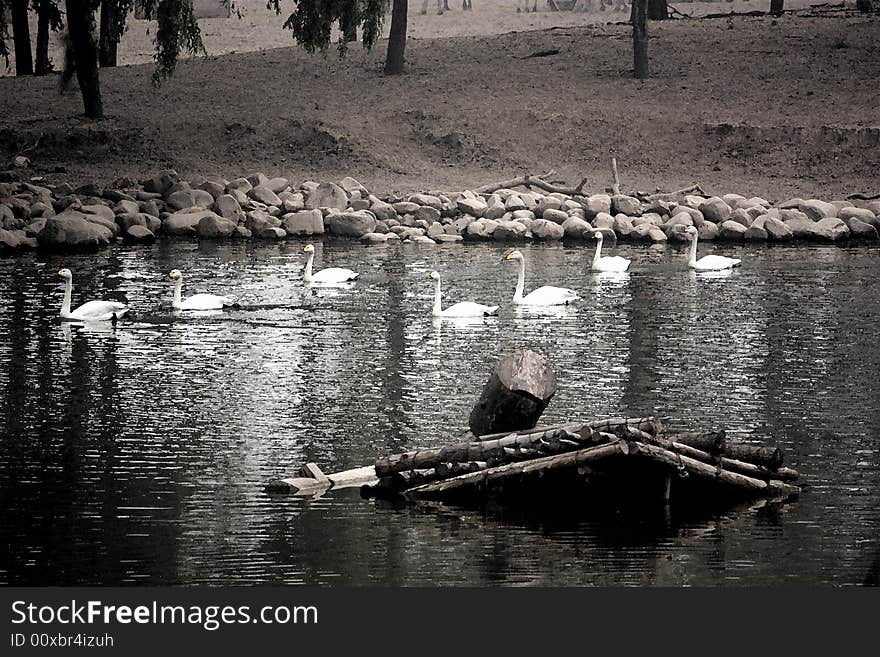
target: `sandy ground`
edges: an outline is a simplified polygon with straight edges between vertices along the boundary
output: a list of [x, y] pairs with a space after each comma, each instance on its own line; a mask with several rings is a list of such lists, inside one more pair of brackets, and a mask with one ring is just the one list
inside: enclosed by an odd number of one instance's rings
[[[183, 172], [233, 176], [258, 170], [295, 179], [332, 179], [351, 174], [378, 192], [462, 188], [553, 168], [572, 183], [586, 176], [589, 190], [601, 190], [609, 183], [608, 163], [612, 154], [619, 159], [625, 189], [671, 189], [697, 182], [714, 191], [764, 195], [772, 200], [794, 195], [836, 197], [855, 192], [880, 193], [880, 94], [878, 90], [880, 19], [858, 16], [678, 20], [650, 24], [652, 79], [642, 82], [631, 79], [631, 29], [625, 25], [594, 23], [590, 14], [517, 14], [496, 3], [495, 35], [487, 36], [477, 0], [472, 18], [457, 9], [442, 16], [411, 11], [407, 75], [383, 77], [384, 41], [371, 54], [355, 47], [347, 58], [309, 56], [295, 46], [187, 60], [172, 80], [157, 89], [150, 84], [151, 63], [101, 71], [107, 119], [96, 123], [82, 120], [78, 95], [57, 96], [53, 79], [0, 79], [0, 150], [7, 156], [40, 141], [28, 154], [41, 172], [64, 166], [60, 179], [110, 181], [122, 174], [139, 179], [166, 165]], [[212, 22], [245, 27], [232, 21], [204, 21], [206, 44], [213, 53], [212, 40], [252, 44], [248, 37], [213, 34]], [[121, 61], [149, 59], [149, 43], [136, 45], [134, 26], [125, 44]], [[756, 3], [736, 2], [711, 5], [680, 4], [681, 9], [748, 10]], [[290, 36], [267, 28], [259, 28], [260, 44], [289, 43]], [[529, 53], [558, 48], [558, 55], [529, 59]], [[427, 38], [449, 30], [472, 35]], [[559, 22], [560, 18], [582, 22], [571, 27]]]

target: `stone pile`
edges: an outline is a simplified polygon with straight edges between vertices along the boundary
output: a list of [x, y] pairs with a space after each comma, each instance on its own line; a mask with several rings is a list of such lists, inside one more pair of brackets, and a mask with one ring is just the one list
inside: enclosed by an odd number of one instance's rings
[[249, 239], [272, 240], [334, 236], [376, 243], [399, 240], [430, 244], [468, 240], [511, 242], [534, 240], [590, 240], [597, 229], [608, 239], [652, 243], [684, 241], [683, 228], [695, 225], [702, 240], [756, 241], [777, 242], [801, 240], [829, 243], [850, 239], [877, 240], [880, 229], [880, 200], [859, 202], [792, 199], [774, 204], [760, 197], [679, 195], [674, 202], [646, 195], [583, 195], [500, 189], [491, 193], [425, 193], [379, 198], [350, 176], [337, 183], [305, 182], [297, 186], [282, 177], [270, 178], [261, 173], [231, 180], [197, 177], [185, 182], [174, 170], [166, 170], [139, 185], [123, 178], [107, 189], [93, 183], [74, 188], [68, 184], [44, 186], [34, 181], [0, 183], [0, 253], [30, 248], [85, 250], [103, 247], [120, 240], [129, 243], [148, 243], [160, 236], [208, 239]]

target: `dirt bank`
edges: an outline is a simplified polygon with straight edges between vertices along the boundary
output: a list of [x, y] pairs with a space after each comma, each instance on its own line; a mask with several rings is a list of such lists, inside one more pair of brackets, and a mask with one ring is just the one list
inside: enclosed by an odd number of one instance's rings
[[[67, 171], [53, 178], [106, 181], [125, 175], [140, 179], [167, 165], [181, 172], [232, 176], [258, 170], [295, 179], [336, 179], [349, 174], [379, 192], [433, 188], [454, 189], [552, 168], [571, 181], [587, 175], [591, 191], [600, 190], [608, 183], [608, 159], [617, 155], [626, 188], [674, 188], [697, 181], [712, 191], [762, 195], [772, 200], [788, 196], [839, 197], [852, 192], [880, 192], [880, 112], [876, 76], [880, 66], [880, 20], [852, 15], [833, 18], [747, 18], [673, 21], [651, 25], [652, 79], [641, 83], [630, 78], [630, 28], [622, 25], [599, 25], [487, 36], [413, 40], [408, 44], [409, 73], [392, 79], [380, 74], [384, 43], [371, 54], [354, 49], [348, 59], [311, 57], [294, 47], [184, 61], [174, 79], [157, 89], [150, 85], [151, 65], [128, 66], [101, 72], [108, 119], [97, 123], [83, 121], [78, 95], [57, 96], [53, 79], [0, 79], [0, 148], [6, 156], [40, 141], [28, 154], [41, 173], [62, 165]], [[558, 48], [557, 56], [526, 58], [531, 52]]]

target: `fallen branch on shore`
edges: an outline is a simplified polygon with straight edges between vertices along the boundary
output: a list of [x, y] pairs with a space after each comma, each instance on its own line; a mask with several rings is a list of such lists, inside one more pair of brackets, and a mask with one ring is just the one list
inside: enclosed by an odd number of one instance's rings
[[588, 180], [587, 178], [582, 179], [578, 185], [572, 188], [562, 186], [554, 184], [545, 180], [556, 173], [552, 170], [542, 175], [536, 176], [531, 174], [493, 184], [486, 185], [472, 190], [476, 193], [485, 194], [489, 194], [502, 189], [511, 189], [522, 186], [528, 189], [535, 187], [551, 193], [558, 193], [572, 195], [582, 194], [585, 186]]

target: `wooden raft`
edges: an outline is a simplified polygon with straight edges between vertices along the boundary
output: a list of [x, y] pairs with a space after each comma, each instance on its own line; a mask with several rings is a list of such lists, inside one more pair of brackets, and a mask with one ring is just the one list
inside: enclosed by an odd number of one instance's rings
[[566, 469], [582, 474], [601, 468], [607, 459], [624, 457], [659, 468], [666, 475], [665, 498], [669, 502], [670, 484], [676, 477], [689, 476], [752, 495], [792, 497], [800, 494], [797, 471], [783, 466], [783, 454], [779, 448], [728, 442], [724, 432], [692, 432], [666, 433], [657, 418], [645, 417], [601, 419], [483, 436], [476, 440], [435, 448], [419, 449], [380, 458], [372, 465], [325, 476], [313, 463], [305, 466], [300, 477], [272, 481], [266, 490], [301, 495], [314, 495], [330, 489], [360, 486], [365, 493], [377, 495], [401, 495], [414, 498], [441, 498], [452, 493], [477, 492], [508, 479]]

